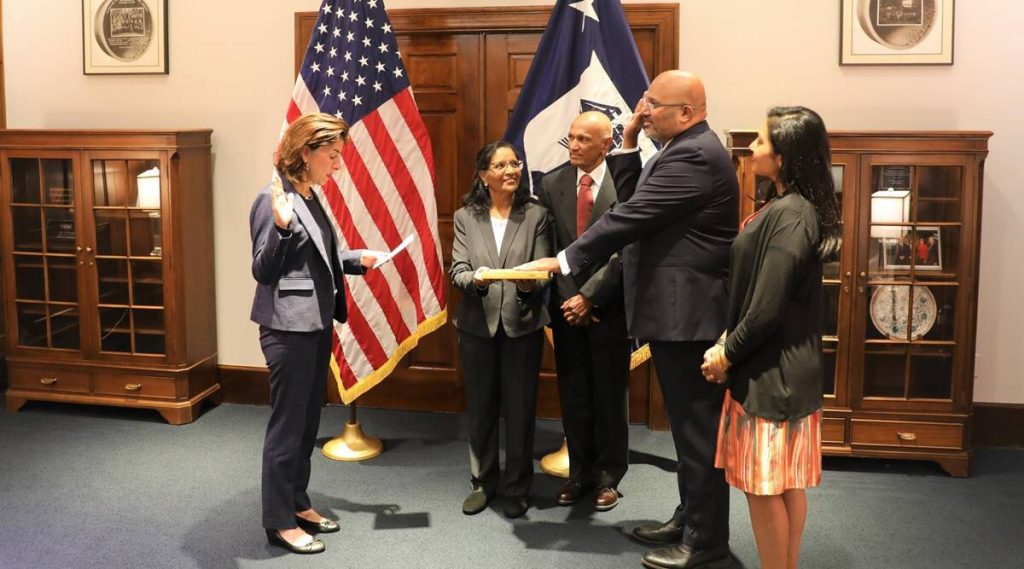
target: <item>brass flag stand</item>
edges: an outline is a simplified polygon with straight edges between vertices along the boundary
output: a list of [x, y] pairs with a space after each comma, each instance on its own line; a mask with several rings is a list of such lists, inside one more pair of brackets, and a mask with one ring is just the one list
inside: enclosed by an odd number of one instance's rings
[[563, 443], [560, 449], [545, 456], [541, 459], [540, 466], [542, 471], [550, 475], [568, 479], [570, 473], [567, 441], [563, 437]]
[[383, 445], [380, 439], [366, 435], [362, 430], [357, 418], [357, 406], [355, 402], [349, 404], [350, 410], [350, 419], [345, 425], [341, 435], [327, 442], [322, 449], [322, 453], [327, 458], [340, 461], [353, 462], [372, 459], [382, 452]]

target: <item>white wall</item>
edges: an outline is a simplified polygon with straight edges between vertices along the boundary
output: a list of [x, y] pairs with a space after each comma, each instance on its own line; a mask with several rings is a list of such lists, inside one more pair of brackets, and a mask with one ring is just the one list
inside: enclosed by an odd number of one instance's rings
[[[1024, 43], [1015, 40], [1024, 14], [1024, 4], [999, 0], [957, 2], [955, 64], [951, 67], [839, 67], [838, 62], [838, 3], [818, 0], [681, 0], [680, 66], [703, 75], [709, 91], [711, 125], [717, 130], [758, 127], [768, 105], [803, 104], [818, 109], [832, 129], [970, 129], [995, 131], [986, 168], [975, 401], [1024, 404], [1024, 386], [1016, 357], [1022, 346], [1021, 333], [1012, 330], [1024, 320], [1024, 303], [1011, 292], [1024, 277], [1020, 259], [1024, 193], [1017, 191], [1017, 156], [1010, 150], [1013, 138], [1024, 131], [1024, 83], [1017, 63], [1024, 58]], [[293, 12], [317, 10], [317, 0], [211, 0], [170, 3], [170, 74], [166, 76], [82, 76], [81, 15], [77, 4], [62, 0], [8, 0], [4, 2], [3, 32], [9, 128], [169, 128], [208, 127], [213, 129], [218, 340], [221, 364], [263, 365], [254, 326], [247, 320], [253, 284], [249, 271], [248, 210], [252, 195], [267, 179], [270, 157], [293, 82]], [[522, 5], [510, 0], [387, 0], [388, 8]]]

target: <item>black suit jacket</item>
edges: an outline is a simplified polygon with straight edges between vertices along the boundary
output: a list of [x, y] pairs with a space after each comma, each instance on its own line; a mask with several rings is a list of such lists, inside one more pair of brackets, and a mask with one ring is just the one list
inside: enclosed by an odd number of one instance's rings
[[527, 293], [519, 292], [516, 285], [509, 281], [497, 281], [480, 290], [474, 283], [472, 278], [476, 268], [508, 269], [533, 260], [549, 257], [553, 254], [549, 239], [549, 219], [547, 210], [538, 204], [530, 202], [510, 213], [502, 242], [501, 251], [497, 249], [489, 214], [476, 215], [464, 207], [457, 210], [453, 216], [454, 236], [450, 277], [454, 286], [463, 292], [453, 323], [458, 330], [480, 337], [493, 338], [500, 322], [507, 337], [519, 337], [540, 329], [550, 321], [544, 302], [546, 281], [535, 281], [533, 290]]
[[294, 216], [289, 230], [281, 230], [276, 226], [271, 206], [271, 184], [262, 189], [254, 201], [250, 214], [250, 228], [252, 243], [252, 273], [257, 282], [251, 314], [252, 321], [275, 330], [298, 332], [318, 331], [330, 327], [333, 319], [345, 323], [347, 312], [344, 274], [364, 274], [365, 270], [359, 263], [360, 251], [346, 251], [337, 246], [332, 257], [326, 247], [319, 227], [304, 200], [287, 179], [281, 179], [285, 194], [293, 194]]
[[[610, 342], [623, 340], [626, 336], [625, 314], [623, 301], [622, 268], [620, 257], [616, 252], [606, 263], [596, 263], [579, 275], [556, 275], [549, 308], [553, 326], [567, 325], [562, 314], [561, 303], [581, 292], [594, 304], [593, 311], [600, 321], [590, 325], [592, 338], [596, 341]], [[568, 164], [545, 175], [535, 189], [539, 200], [550, 212], [553, 219], [552, 228], [552, 238], [555, 252], [564, 249], [576, 240], [577, 168]], [[603, 179], [587, 223], [587, 228], [618, 203], [617, 194], [612, 176], [609, 172]]]
[[609, 156], [607, 161], [619, 192], [620, 205], [603, 216], [565, 251], [572, 275], [585, 275], [592, 266], [603, 262], [617, 251], [622, 252], [627, 324], [631, 336], [654, 341], [702, 341], [716, 339], [725, 328], [727, 300], [726, 290], [730, 245], [737, 232], [739, 188], [731, 158], [713, 131], [702, 121], [676, 137], [642, 168], [638, 152]]

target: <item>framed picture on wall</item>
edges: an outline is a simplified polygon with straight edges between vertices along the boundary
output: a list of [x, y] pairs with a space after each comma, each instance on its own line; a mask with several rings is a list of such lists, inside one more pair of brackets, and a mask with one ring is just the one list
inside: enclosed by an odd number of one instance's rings
[[840, 65], [952, 65], [953, 59], [954, 0], [840, 0], [841, 26]]
[[82, 0], [83, 44], [83, 71], [85, 75], [102, 74], [168, 74], [167, 0]]

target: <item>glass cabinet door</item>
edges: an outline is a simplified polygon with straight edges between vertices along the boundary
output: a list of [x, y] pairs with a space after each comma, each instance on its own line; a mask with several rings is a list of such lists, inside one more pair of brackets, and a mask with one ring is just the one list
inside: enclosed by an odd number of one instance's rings
[[161, 226], [161, 165], [158, 159], [134, 159], [112, 158], [98, 159], [94, 157], [88, 164], [93, 177], [91, 213], [95, 228], [95, 278], [99, 327], [99, 352], [114, 354], [144, 354], [161, 355], [166, 354], [164, 316], [164, 278]]
[[15, 320], [11, 326], [17, 330], [17, 346], [78, 351], [81, 347], [77, 256], [78, 228], [73, 201], [77, 184], [74, 173], [74, 161], [69, 158], [28, 158], [10, 157], [7, 164], [11, 179], [9, 209], [12, 232], [13, 293], [15, 301]]
[[[851, 261], [850, 256], [854, 248], [849, 237], [845, 234], [839, 258], [825, 264], [823, 268], [823, 328], [822, 332], [823, 364], [823, 389], [826, 399], [831, 399], [829, 405], [847, 405], [847, 392], [839, 387], [846, 385], [841, 379], [846, 376], [846, 372], [849, 332], [841, 323], [840, 315], [847, 310], [852, 283]], [[850, 232], [853, 225], [851, 213], [856, 211], [856, 156], [833, 155], [832, 174], [834, 188], [845, 232]]]
[[954, 356], [957, 344], [955, 319], [960, 295], [959, 275], [962, 198], [965, 168], [957, 164], [929, 164], [923, 161], [870, 165], [870, 191], [864, 211], [870, 215], [870, 224], [864, 224], [867, 232], [867, 251], [860, 256], [867, 266], [867, 291], [859, 313], [865, 322], [862, 395], [865, 402], [885, 406], [888, 401], [931, 400], [939, 404], [953, 400]]

